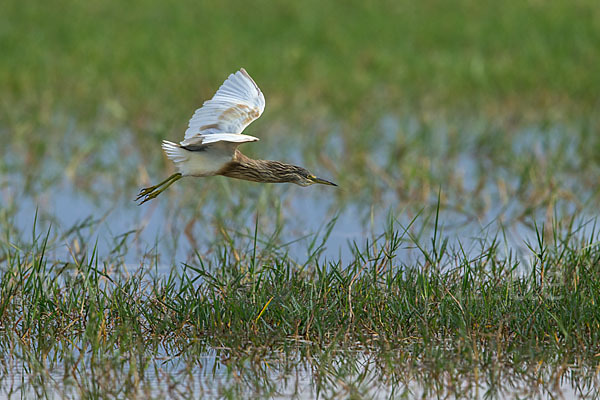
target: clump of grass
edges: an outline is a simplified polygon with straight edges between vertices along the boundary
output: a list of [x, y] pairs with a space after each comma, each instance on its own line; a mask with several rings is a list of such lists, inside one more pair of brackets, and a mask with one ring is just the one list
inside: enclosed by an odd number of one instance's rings
[[[347, 265], [317, 258], [302, 267], [286, 255], [260, 251], [261, 241], [249, 237], [255, 251], [240, 255], [235, 249], [241, 244], [223, 244], [209, 261], [199, 256], [197, 262], [174, 268], [167, 274], [153, 275], [145, 265], [129, 276], [111, 259], [101, 259], [95, 249], [66, 260], [50, 261], [47, 254], [49, 232], [34, 235], [30, 245], [17, 241], [3, 241], [0, 289], [0, 345], [5, 361], [16, 357], [29, 368], [47, 370], [61, 365], [76, 370], [92, 360], [126, 364], [131, 368], [148, 368], [148, 356], [161, 354], [190, 361], [202, 357], [207, 348], [224, 349], [232, 359], [245, 359], [252, 348], [265, 354], [286, 353], [305, 345], [322, 361], [333, 350], [373, 352], [383, 359], [400, 357], [436, 370], [510, 368], [531, 363], [594, 365], [600, 346], [600, 316], [597, 305], [600, 298], [600, 247], [596, 226], [554, 225], [549, 238], [543, 229], [537, 229], [537, 243], [529, 243], [531, 266], [503, 250], [498, 236], [487, 241], [478, 254], [468, 254], [459, 244], [454, 248], [442, 234], [437, 218], [431, 239], [423, 242], [412, 227], [393, 223], [375, 242], [355, 244], [355, 259]], [[401, 255], [410, 251], [415, 253], [410, 262]]]

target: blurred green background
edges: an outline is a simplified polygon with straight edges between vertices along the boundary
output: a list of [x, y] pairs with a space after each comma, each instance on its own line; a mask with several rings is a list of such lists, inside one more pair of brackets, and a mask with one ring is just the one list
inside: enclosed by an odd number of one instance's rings
[[402, 107], [425, 107], [429, 109], [507, 114], [529, 112], [541, 114], [584, 112], [597, 108], [600, 84], [600, 7], [595, 0], [517, 1], [432, 0], [424, 1], [300, 1], [186, 1], [168, 2], [137, 0], [125, 3], [114, 1], [4, 1], [1, 6], [0, 45], [2, 56], [0, 62], [1, 111], [4, 128], [17, 118], [43, 123], [56, 109], [86, 119], [97, 114], [100, 107], [111, 105], [122, 111], [120, 115], [132, 127], [182, 130], [193, 109], [212, 94], [227, 75], [244, 66], [265, 91], [269, 118], [326, 112], [343, 121]]
[[[515, 1], [301, 1], [128, 1], [4, 1], [0, 6], [0, 132], [3, 144], [0, 171], [18, 174], [26, 188], [50, 187], [65, 174], [81, 190], [104, 178], [102, 192], [131, 198], [138, 187], [167, 174], [172, 167], [159, 150], [160, 139], [180, 140], [194, 110], [213, 94], [228, 75], [244, 66], [265, 93], [267, 105], [264, 116], [250, 126], [247, 133], [263, 138], [260, 144], [242, 147], [251, 156], [297, 162], [342, 185], [335, 197], [362, 194], [372, 208], [390, 188], [398, 204], [414, 204], [417, 208], [437, 201], [438, 188], [460, 208], [487, 207], [489, 196], [505, 200], [521, 194], [526, 206], [533, 201], [552, 208], [557, 196], [570, 199], [582, 197], [571, 184], [574, 176], [587, 176], [580, 186], [587, 186], [599, 176], [600, 144], [597, 113], [600, 106], [600, 4], [595, 0]], [[220, 179], [202, 181], [202, 187], [219, 198], [231, 196]], [[238, 183], [242, 189], [257, 191], [256, 187]], [[476, 202], [464, 206], [465, 197]], [[491, 180], [496, 192], [488, 191]]]

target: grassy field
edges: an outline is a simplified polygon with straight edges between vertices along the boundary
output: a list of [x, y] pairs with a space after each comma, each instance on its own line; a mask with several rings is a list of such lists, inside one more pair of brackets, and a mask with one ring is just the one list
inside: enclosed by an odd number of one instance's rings
[[[162, 364], [177, 360], [173, 376], [191, 374], [210, 349], [217, 349], [223, 363], [241, 371], [239, 376], [250, 376], [246, 385], [223, 385], [237, 397], [239, 389], [250, 387], [260, 396], [278, 394], [280, 381], [279, 369], [290, 371], [309, 364], [317, 392], [342, 391], [333, 397], [367, 394], [372, 387], [391, 384], [401, 393], [410, 382], [418, 382], [427, 397], [450, 393], [472, 397], [480, 384], [497, 395], [511, 390], [502, 381], [514, 371], [521, 371], [513, 387], [525, 386], [529, 393], [549, 394], [567, 376], [569, 365], [596, 365], [599, 350], [600, 248], [596, 227], [589, 227], [584, 236], [572, 226], [554, 226], [552, 239], [537, 231], [538, 242], [530, 244], [533, 264], [527, 274], [519, 273], [519, 261], [501, 256], [502, 239], [493, 237], [481, 245], [481, 253], [467, 257], [463, 249], [446, 247], [447, 239], [436, 231], [431, 244], [409, 234], [409, 228], [392, 224], [379, 240], [356, 253], [354, 261], [345, 267], [336, 262], [313, 262], [303, 266], [284, 256], [276, 256], [255, 240], [217, 249], [213, 260], [200, 260], [160, 276], [152, 272], [152, 265], [144, 265], [130, 275], [123, 272], [117, 260], [99, 259], [94, 252], [53, 263], [47, 259], [48, 234], [38, 234], [27, 247], [6, 249], [0, 289], [4, 351], [27, 364], [32, 381], [41, 389], [54, 367], [76, 372], [77, 378], [63, 381], [62, 393], [76, 392], [83, 397], [131, 397], [153, 387], [151, 377]], [[425, 262], [406, 265], [396, 255], [408, 246], [418, 248]], [[582, 380], [576, 392], [581, 395], [592, 389], [595, 371], [578, 370], [574, 378]], [[12, 371], [5, 358], [0, 375], [5, 381]], [[246, 243], [251, 251], [235, 256]], [[121, 385], [113, 386], [111, 375], [117, 375]], [[367, 352], [362, 361], [356, 351]], [[361, 370], [369, 358], [373, 365]], [[272, 362], [273, 370], [262, 370]], [[430, 374], [427, 383], [420, 380]]]
[[[596, 224], [600, 202], [600, 74], [600, 6], [593, 0], [528, 1], [320, 2], [160, 2], [140, 0], [124, 4], [112, 1], [5, 2], [0, 5], [0, 345], [0, 396], [113, 398], [284, 397], [362, 398], [562, 396], [598, 397], [600, 248]], [[266, 94], [266, 113], [247, 130], [263, 140], [242, 150], [253, 157], [293, 161], [340, 185], [339, 190], [256, 184], [219, 178], [182, 182], [142, 208], [132, 201], [140, 187], [163, 179], [174, 167], [160, 154], [160, 139], [180, 140], [193, 111], [233, 72], [244, 66]]]

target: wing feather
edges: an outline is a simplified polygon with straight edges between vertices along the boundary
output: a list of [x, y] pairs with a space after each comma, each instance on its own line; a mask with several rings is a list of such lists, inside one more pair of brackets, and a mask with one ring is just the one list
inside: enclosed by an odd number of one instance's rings
[[[261, 115], [265, 106], [265, 99], [259, 88], [243, 67], [236, 74], [231, 74], [218, 90], [211, 100], [205, 101], [201, 108], [197, 109], [189, 122], [188, 128], [185, 133], [185, 138], [183, 143], [197, 136], [204, 136], [204, 144], [211, 134], [240, 134], [247, 126]], [[214, 138], [211, 142], [222, 140]]]
[[180, 143], [182, 146], [197, 145], [206, 145], [217, 142], [221, 141], [225, 141], [235, 143], [242, 143], [247, 142], [258, 141], [259, 139], [255, 137], [248, 135], [241, 134], [221, 133], [216, 133], [214, 134], [200, 134], [185, 140]]

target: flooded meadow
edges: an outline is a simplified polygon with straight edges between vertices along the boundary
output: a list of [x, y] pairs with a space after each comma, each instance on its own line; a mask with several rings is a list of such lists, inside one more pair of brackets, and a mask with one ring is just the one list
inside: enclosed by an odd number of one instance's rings
[[[461, 1], [452, 8], [442, 2], [361, 4], [262, 4], [242, 14], [242, 3], [165, 5], [139, 0], [133, 13], [117, 13], [117, 4], [62, 2], [63, 13], [42, 4], [3, 4], [8, 18], [0, 29], [0, 49], [9, 56], [0, 60], [0, 386], [0, 398], [599, 398], [600, 276], [599, 206], [600, 158], [599, 79], [591, 67], [600, 62], [600, 7], [589, 1], [548, 4], [508, 2], [504, 7]], [[256, 183], [222, 177], [183, 178], [154, 200], [139, 206], [134, 200], [140, 189], [161, 181], [176, 171], [160, 148], [161, 140], [182, 141], [189, 117], [240, 66], [250, 72], [266, 97], [265, 113], [244, 132], [261, 140], [239, 146], [247, 156], [301, 165], [339, 187]]]

